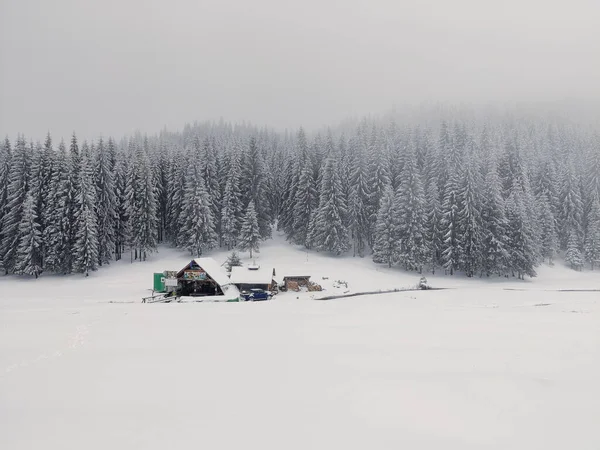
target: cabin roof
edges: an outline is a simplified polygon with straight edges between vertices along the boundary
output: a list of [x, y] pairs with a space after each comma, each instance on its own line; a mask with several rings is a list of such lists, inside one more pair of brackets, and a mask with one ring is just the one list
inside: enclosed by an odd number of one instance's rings
[[257, 269], [255, 268], [249, 269], [248, 267], [234, 266], [232, 268], [230, 278], [232, 283], [237, 284], [271, 284], [273, 279], [273, 274], [274, 270], [273, 267], [261, 267]]
[[[213, 279], [215, 282], [221, 286], [225, 286], [232, 283], [224, 269], [212, 258], [206, 257], [198, 258], [193, 260], [203, 271], [207, 273], [209, 277]], [[183, 269], [179, 271], [178, 276], [179, 278], [183, 271], [187, 269], [191, 263], [190, 261]]]

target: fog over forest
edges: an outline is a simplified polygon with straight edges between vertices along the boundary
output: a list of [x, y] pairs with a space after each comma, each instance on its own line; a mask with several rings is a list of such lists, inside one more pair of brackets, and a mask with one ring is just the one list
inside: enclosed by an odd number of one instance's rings
[[598, 29], [600, 3], [595, 0], [507, 0], [502, 2], [423, 0], [334, 0], [291, 2], [259, 0], [251, 2], [211, 0], [111, 0], [92, 2], [73, 0], [2, 0], [0, 10], [0, 136], [23, 133], [35, 141], [50, 131], [55, 140], [68, 139], [74, 130], [83, 139], [133, 134], [137, 130], [151, 135], [165, 127], [179, 131], [185, 122], [210, 120], [243, 121], [293, 132], [302, 125], [308, 132], [336, 124], [350, 116], [358, 117], [425, 102], [469, 103], [474, 104], [532, 102], [551, 108], [568, 107], [573, 115], [582, 116], [582, 103], [598, 115], [600, 96], [600, 37]]

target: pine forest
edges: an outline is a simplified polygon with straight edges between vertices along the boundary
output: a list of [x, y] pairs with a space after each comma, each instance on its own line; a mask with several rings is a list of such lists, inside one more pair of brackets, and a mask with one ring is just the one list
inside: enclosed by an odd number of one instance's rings
[[600, 264], [600, 134], [594, 129], [556, 116], [527, 114], [511, 111], [482, 113], [474, 110], [433, 108], [418, 113], [367, 118], [310, 134], [301, 129], [285, 133], [222, 122], [188, 125], [179, 133], [164, 131], [154, 136], [137, 135], [122, 139], [102, 138], [91, 141], [80, 140], [76, 134], [58, 142], [49, 134], [43, 142], [32, 142], [25, 136], [7, 137], [0, 145], [0, 266], [3, 273], [37, 276], [43, 273], [89, 273], [115, 260], [143, 261], [161, 245], [171, 245], [197, 256], [216, 247], [256, 252], [276, 229], [283, 232], [290, 243], [328, 254], [371, 258], [376, 263], [422, 273], [464, 274], [468, 277], [506, 276], [522, 278], [536, 276], [536, 267], [561, 258], [575, 270], [595, 270]]

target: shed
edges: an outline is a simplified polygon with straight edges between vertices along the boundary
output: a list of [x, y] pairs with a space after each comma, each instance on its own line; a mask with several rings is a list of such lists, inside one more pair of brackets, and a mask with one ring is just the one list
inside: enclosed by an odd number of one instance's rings
[[[294, 290], [296, 287], [309, 286], [310, 282], [310, 275], [295, 275], [293, 276], [283, 276], [283, 283], [286, 290], [288, 290], [292, 287]], [[291, 286], [290, 285], [291, 282]]]
[[247, 290], [257, 288], [263, 289], [269, 291], [275, 289], [277, 285], [275, 278], [275, 269], [271, 267], [265, 267], [251, 266], [247, 267], [237, 266], [231, 267], [230, 281], [234, 284], [241, 290]]
[[213, 258], [198, 258], [193, 260], [177, 273], [177, 290], [180, 296], [217, 296], [224, 295], [225, 287], [232, 284], [226, 273]]

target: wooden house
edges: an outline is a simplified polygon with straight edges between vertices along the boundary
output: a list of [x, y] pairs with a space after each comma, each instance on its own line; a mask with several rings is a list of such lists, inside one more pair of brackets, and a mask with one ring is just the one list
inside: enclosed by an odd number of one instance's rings
[[237, 266], [233, 266], [231, 271], [230, 280], [240, 291], [246, 291], [257, 288], [267, 291], [272, 291], [277, 289], [277, 283], [275, 280], [275, 269], [271, 267], [265, 267], [251, 266], [247, 267]]
[[213, 258], [198, 258], [193, 260], [177, 273], [177, 293], [182, 296], [198, 297], [207, 296], [223, 296], [227, 286], [233, 284], [226, 273], [218, 263]]

